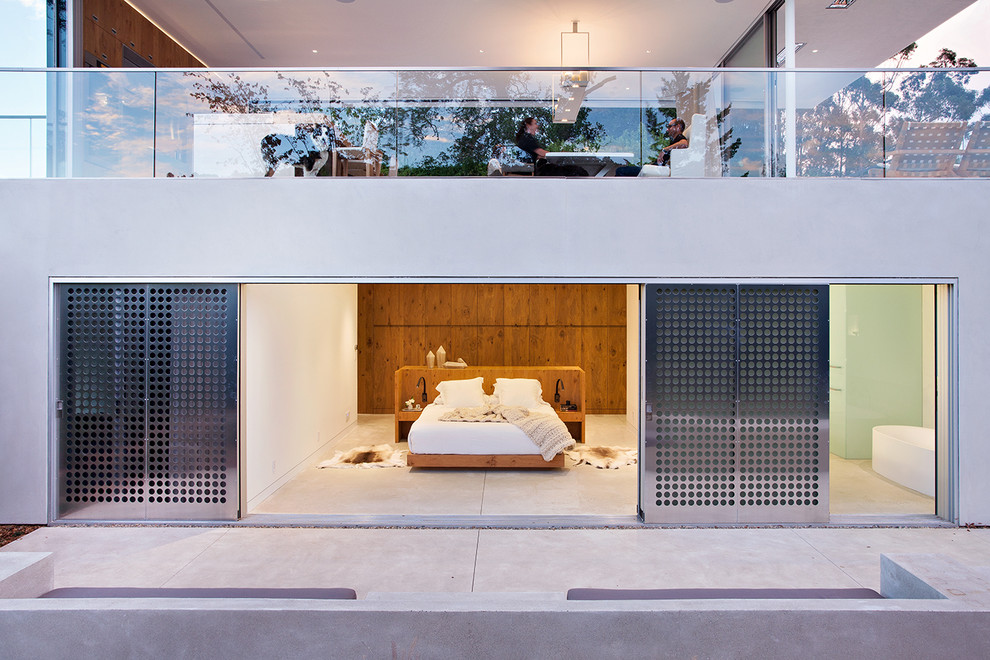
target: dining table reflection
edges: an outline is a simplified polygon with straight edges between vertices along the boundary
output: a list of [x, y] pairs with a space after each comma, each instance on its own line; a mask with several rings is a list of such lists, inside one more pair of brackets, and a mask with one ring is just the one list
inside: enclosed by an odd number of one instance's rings
[[628, 164], [635, 155], [631, 152], [547, 152], [545, 157], [548, 162], [563, 165], [573, 165], [584, 168], [590, 176], [599, 177], [614, 176], [616, 169], [620, 166]]

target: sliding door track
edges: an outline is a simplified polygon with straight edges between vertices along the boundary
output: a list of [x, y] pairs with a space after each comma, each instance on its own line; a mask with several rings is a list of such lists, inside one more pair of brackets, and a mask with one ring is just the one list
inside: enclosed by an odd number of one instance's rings
[[354, 529], [435, 529], [550, 530], [583, 529], [609, 529], [780, 528], [942, 527], [953, 528], [957, 526], [933, 515], [887, 516], [880, 515], [862, 516], [851, 515], [833, 516], [828, 523], [791, 523], [769, 524], [735, 523], [645, 523], [636, 516], [565, 515], [551, 516], [519, 515], [427, 515], [336, 514], [262, 514], [248, 515], [236, 521], [91, 521], [76, 520], [51, 522], [51, 526], [140, 526], [251, 528], [331, 528]]

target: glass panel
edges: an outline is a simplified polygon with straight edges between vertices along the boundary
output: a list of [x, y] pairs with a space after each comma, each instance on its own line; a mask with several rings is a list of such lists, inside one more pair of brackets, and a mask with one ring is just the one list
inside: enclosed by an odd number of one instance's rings
[[[379, 148], [384, 150], [394, 144], [394, 102], [395, 74], [390, 72], [230, 72], [203, 70], [196, 72], [158, 72], [157, 176], [241, 177], [292, 172], [294, 163], [322, 145], [325, 136], [314, 133], [316, 126], [331, 126], [338, 140], [344, 140], [346, 145], [362, 146], [365, 121], [373, 121], [379, 129]], [[268, 136], [282, 136], [289, 149], [263, 152], [262, 142]]]
[[30, 141], [31, 137], [30, 124], [31, 119], [16, 117], [0, 117], [0, 177], [7, 178], [24, 178], [30, 176], [31, 166], [31, 158]]
[[71, 80], [73, 104], [71, 132], [73, 149], [73, 177], [150, 177], [154, 175], [155, 74], [148, 72], [128, 72], [99, 70], [67, 73]]
[[29, 72], [0, 72], [0, 178], [24, 178], [34, 176], [45, 176], [45, 136], [44, 129], [46, 113], [45, 102], [45, 90], [46, 74]]
[[641, 109], [641, 75], [637, 72], [595, 72], [591, 77], [584, 103], [578, 116], [580, 121], [576, 149], [581, 150], [632, 153], [631, 162], [640, 163], [644, 157], [643, 123], [644, 119]]
[[882, 174], [884, 154], [884, 127], [886, 116], [883, 100], [882, 76], [873, 74], [863, 76], [855, 73], [797, 73], [794, 78], [797, 86], [796, 147], [798, 175], [816, 177], [858, 177]]
[[[740, 70], [720, 68], [707, 71], [288, 71], [148, 70], [0, 71], [0, 176], [141, 177], [242, 177], [388, 174], [396, 164], [399, 176], [483, 176], [493, 155], [514, 151], [515, 134], [523, 117], [535, 117], [541, 127], [537, 139], [549, 151], [619, 153], [611, 165], [654, 163], [667, 140], [665, 126], [673, 116], [684, 119], [691, 147], [672, 156], [671, 177], [783, 176], [787, 85], [793, 79], [796, 175], [815, 177], [908, 176], [990, 176], [990, 126], [984, 116], [990, 97], [990, 70], [811, 71]], [[613, 169], [588, 166], [601, 156], [563, 156], [591, 173], [611, 174]], [[531, 162], [511, 163], [507, 173], [533, 172]]]
[[947, 176], [990, 177], [990, 122], [986, 121], [985, 107], [990, 100], [990, 71], [944, 71], [933, 68], [927, 71], [887, 73], [883, 79], [889, 116], [886, 135], [887, 155], [884, 172], [886, 176], [903, 177], [942, 177]]
[[550, 75], [544, 72], [512, 71], [402, 71], [398, 76], [399, 128], [396, 145], [399, 161], [398, 174], [428, 176], [485, 175], [488, 161], [501, 145], [513, 145], [518, 124], [526, 115], [549, 119], [552, 103]]
[[721, 128], [721, 152], [724, 176], [756, 177], [771, 176], [769, 147], [767, 143], [768, 127], [767, 107], [768, 87], [772, 74], [760, 72], [727, 72], [722, 75], [721, 83], [724, 95], [723, 120]]
[[[534, 116], [540, 124], [539, 142], [549, 151], [605, 151], [630, 153], [637, 159], [640, 153], [639, 114], [639, 72], [579, 72], [573, 73], [510, 71], [400, 72], [399, 101], [402, 116], [399, 143], [401, 165], [399, 175], [484, 175], [489, 159], [514, 145], [516, 133], [523, 119]], [[559, 121], [570, 118], [568, 111], [575, 112], [573, 121]]]

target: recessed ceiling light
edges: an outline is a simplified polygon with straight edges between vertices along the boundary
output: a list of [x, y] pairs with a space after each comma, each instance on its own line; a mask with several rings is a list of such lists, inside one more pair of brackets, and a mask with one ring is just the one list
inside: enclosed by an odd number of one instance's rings
[[337, 0], [338, 2], [343, 3], [351, 3], [355, 1], [353, 0]]
[[819, 51], [818, 49], [814, 49], [810, 52], [814, 53], [818, 53]]
[[485, 51], [483, 49], [479, 49], [479, 53], [484, 53]]
[[846, 9], [850, 7], [856, 0], [834, 0], [826, 7], [829, 9]]
[[715, 3], [724, 4], [729, 3], [733, 1], [734, 0], [714, 0], [717, 2]]
[[312, 52], [313, 53], [315, 54], [319, 52], [318, 51], [317, 49], [313, 49]]
[[644, 51], [648, 54], [652, 54], [650, 53], [653, 51], [649, 50]]

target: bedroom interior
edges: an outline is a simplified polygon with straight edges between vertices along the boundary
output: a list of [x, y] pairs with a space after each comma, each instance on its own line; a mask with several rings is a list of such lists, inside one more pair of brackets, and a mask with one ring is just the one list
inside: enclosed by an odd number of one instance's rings
[[[483, 367], [484, 392], [491, 395], [496, 378], [521, 376], [511, 368], [581, 367], [586, 380], [581, 429], [589, 446], [637, 449], [638, 371], [625, 367], [638, 361], [639, 332], [638, 287], [619, 284], [365, 283], [359, 284], [254, 284], [242, 286], [242, 449], [244, 514], [383, 515], [635, 515], [638, 496], [637, 468], [596, 469], [567, 456], [563, 468], [529, 470], [466, 468], [410, 468], [320, 469], [315, 466], [348, 449], [381, 445], [407, 451], [407, 442], [394, 443], [398, 432], [404, 438], [413, 419], [396, 410], [412, 397], [422, 406], [423, 385], [431, 402], [439, 380], [472, 377]], [[887, 418], [918, 426], [931, 425], [933, 391], [931, 307], [934, 287], [832, 285], [832, 328], [845, 327], [845, 333], [832, 333], [832, 401], [831, 512], [921, 514], [933, 511], [933, 499], [880, 476], [872, 469], [864, 426], [877, 413], [878, 396], [906, 401]], [[443, 345], [449, 361], [465, 360], [467, 369], [426, 369], [427, 354]], [[559, 403], [578, 400], [575, 386], [564, 380]], [[556, 388], [547, 377], [541, 391], [552, 406]], [[841, 362], [838, 340], [846, 341], [846, 363]], [[840, 414], [850, 437], [840, 437]], [[889, 348], [881, 360], [876, 345]], [[914, 366], [905, 370], [905, 350]], [[898, 397], [892, 395], [894, 383], [901, 384]]]
[[[591, 513], [599, 515], [635, 515], [637, 498], [635, 465], [606, 470], [583, 465], [577, 470], [536, 469], [529, 475], [510, 470], [448, 469], [431, 471], [424, 468], [321, 470], [314, 466], [340, 450], [394, 443], [397, 402], [422, 397], [421, 372], [396, 391], [396, 372], [402, 368], [425, 369], [427, 353], [444, 345], [448, 361], [465, 360], [468, 369], [434, 369], [427, 395], [432, 400], [440, 373], [459, 379], [476, 367], [487, 367], [485, 391], [490, 394], [498, 376], [545, 376], [543, 392], [552, 403], [554, 390], [580, 409], [560, 413], [576, 436], [586, 435], [588, 445], [636, 448], [635, 420], [627, 416], [628, 392], [638, 392], [638, 373], [627, 374], [626, 361], [638, 359], [638, 287], [619, 284], [437, 283], [383, 284], [246, 285], [242, 287], [242, 423], [245, 513], [480, 513], [485, 492], [486, 509], [522, 514]], [[566, 374], [580, 371], [586, 385], [579, 404], [580, 383]], [[553, 495], [535, 502], [533, 495], [548, 489]], [[522, 374], [529, 367], [539, 373]], [[627, 307], [634, 316], [628, 323]]]

